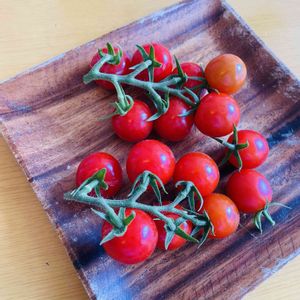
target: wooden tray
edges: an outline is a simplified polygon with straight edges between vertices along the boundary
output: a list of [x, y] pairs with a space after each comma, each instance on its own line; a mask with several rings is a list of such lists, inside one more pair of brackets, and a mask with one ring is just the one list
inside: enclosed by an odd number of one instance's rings
[[[2, 83], [0, 87], [0, 115], [2, 132], [64, 244], [90, 297], [96, 299], [237, 299], [268, 277], [300, 252], [300, 187], [299, 183], [300, 147], [299, 135], [300, 119], [300, 85], [293, 75], [278, 61], [233, 10], [224, 1], [196, 0], [181, 3], [115, 31], [46, 62]], [[82, 82], [82, 75], [87, 72], [90, 59], [98, 47], [102, 47], [107, 41], [118, 43], [131, 53], [136, 43], [142, 44], [151, 41], [158, 41], [166, 44], [181, 61], [192, 61], [206, 63], [219, 53], [230, 52], [241, 56], [248, 66], [249, 75], [246, 86], [235, 96], [241, 106], [242, 116], [241, 128], [255, 128], [267, 136], [271, 150], [268, 160], [260, 169], [269, 179], [274, 189], [274, 199], [290, 206], [292, 210], [282, 208], [272, 212], [278, 224], [274, 229], [265, 223], [265, 233], [261, 237], [253, 228], [250, 217], [242, 216], [242, 226], [236, 234], [222, 241], [210, 241], [200, 249], [193, 245], [188, 245], [178, 251], [165, 253], [158, 251], [145, 263], [133, 266], [120, 265], [107, 257], [99, 245], [101, 221], [85, 206], [63, 201], [63, 192], [74, 187], [74, 172], [80, 160], [89, 153], [101, 150], [112, 153], [124, 164], [130, 146], [114, 136], [109, 122], [98, 123], [98, 117], [108, 112], [115, 95], [92, 84], [85, 86]], [[185, 152], [195, 150], [206, 152], [214, 156], [219, 146], [195, 131], [184, 143], [169, 144], [178, 159]]]

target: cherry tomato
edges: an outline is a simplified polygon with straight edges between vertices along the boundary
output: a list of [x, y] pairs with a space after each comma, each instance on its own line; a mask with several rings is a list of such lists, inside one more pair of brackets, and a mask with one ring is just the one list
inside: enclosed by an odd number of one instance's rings
[[81, 185], [84, 181], [93, 175], [98, 171], [106, 167], [106, 174], [104, 179], [108, 186], [108, 190], [101, 189], [101, 195], [108, 198], [114, 196], [120, 189], [122, 185], [122, 171], [121, 167], [119, 163], [112, 155], [102, 152], [100, 152], [91, 154], [82, 160], [78, 167], [76, 175], [76, 183], [77, 187]]
[[[154, 251], [157, 243], [158, 233], [154, 222], [148, 214], [140, 210], [136, 209], [126, 209], [125, 214], [128, 217], [133, 210], [135, 213], [135, 217], [132, 221], [128, 226], [126, 231], [124, 235], [120, 237], [115, 237], [107, 242], [103, 244], [103, 248], [109, 256], [118, 261], [125, 264], [135, 264], [143, 261], [150, 257]], [[112, 230], [112, 225], [105, 220], [102, 227], [102, 237], [104, 237]]]
[[240, 110], [238, 105], [236, 101], [231, 97], [223, 93], [219, 94], [213, 92], [205, 96], [201, 99], [200, 104], [196, 112], [195, 119], [195, 124], [200, 131], [204, 134], [213, 137], [221, 137], [230, 134], [233, 130], [233, 125], [238, 125], [240, 118]]
[[207, 213], [214, 227], [214, 236], [209, 232], [209, 238], [224, 238], [230, 235], [236, 231], [239, 225], [240, 217], [238, 209], [233, 201], [225, 195], [217, 193], [213, 193], [203, 198], [205, 199], [201, 211], [205, 210]]
[[[269, 147], [267, 142], [265, 138], [259, 133], [255, 131], [251, 130], [238, 130], [238, 144], [249, 142], [249, 147], [239, 150], [240, 155], [243, 163], [243, 168], [248, 169], [256, 168], [262, 164], [266, 159], [268, 155], [269, 151]], [[236, 158], [232, 154], [229, 160], [229, 162], [236, 167], [238, 167], [238, 163]], [[227, 141], [231, 143], [233, 140], [233, 135], [231, 135]]]
[[164, 114], [154, 121], [154, 127], [158, 135], [161, 137], [174, 142], [182, 140], [189, 134], [193, 125], [193, 121], [194, 119], [193, 115], [183, 116], [179, 116], [189, 110], [189, 106], [179, 98], [174, 97], [170, 99], [170, 103], [168, 111]]
[[[181, 67], [183, 72], [187, 75], [193, 77], [204, 77], [204, 73], [202, 69], [198, 64], [191, 62], [185, 62], [180, 64]], [[193, 88], [199, 85], [204, 82], [198, 80], [192, 79], [188, 79], [187, 82], [185, 82], [183, 86], [189, 88]], [[175, 75], [179, 73], [178, 72], [177, 68], [175, 68], [172, 73], [173, 74]], [[194, 91], [196, 92], [200, 90], [200, 86], [199, 88]]]
[[158, 141], [154, 140], [145, 140], [140, 142], [133, 146], [128, 155], [126, 166], [127, 173], [130, 181], [134, 182], [138, 175], [147, 170], [153, 173], [158, 176], [162, 181], [165, 184], [171, 180], [174, 171], [175, 165], [175, 159], [173, 154], [170, 148], [164, 144]]
[[[166, 250], [165, 248], [165, 244], [166, 232], [164, 228], [165, 223], [164, 221], [155, 219], [154, 221], [156, 225], [158, 233], [157, 249], [158, 248], [162, 250]], [[175, 235], [169, 245], [167, 250], [174, 250], [179, 248], [185, 244], [186, 240], [181, 237], [177, 235]], [[186, 221], [180, 225], [180, 228], [188, 234], [192, 233], [192, 228], [193, 228], [192, 224], [190, 221]], [[179, 218], [179, 215], [169, 212], [165, 212], [167, 213], [162, 213], [166, 216], [175, 220]], [[163, 201], [162, 205], [166, 205], [170, 203], [169, 201]], [[183, 209], [179, 204], [175, 207], [178, 209], [183, 210]]]
[[[146, 52], [146, 53], [150, 54], [150, 47], [153, 46], [155, 59], [157, 62], [161, 63], [161, 67], [155, 67], [154, 70], [154, 82], [158, 82], [165, 78], [166, 77], [171, 74], [173, 66], [172, 60], [172, 56], [170, 52], [164, 45], [156, 43], [151, 43], [153, 44], [147, 44], [142, 46]], [[136, 50], [132, 58], [132, 63], [131, 61], [132, 66], [136, 65], [142, 62], [143, 60], [142, 56], [139, 50]], [[149, 71], [145, 70], [139, 74], [135, 77], [141, 80], [148, 81], [149, 79], [148, 72]]]
[[174, 182], [183, 181], [189, 181], [193, 182], [201, 194], [202, 196], [206, 196], [213, 192], [217, 186], [220, 177], [219, 170], [216, 164], [213, 159], [209, 156], [203, 153], [199, 152], [194, 152], [183, 155], [176, 164], [173, 178]]
[[218, 56], [209, 62], [205, 70], [205, 76], [207, 80], [210, 87], [214, 88], [223, 93], [232, 94], [238, 91], [243, 85], [246, 79], [247, 74], [247, 70], [245, 64], [238, 56], [231, 54], [225, 54]]
[[[124, 75], [129, 73], [129, 68], [131, 63], [129, 58], [125, 52], [123, 50], [123, 54], [122, 56], [119, 64], [117, 65], [106, 63], [101, 67], [100, 71], [109, 74]], [[107, 81], [103, 80], [96, 80], [96, 84], [97, 84], [109, 90], [115, 90], [115, 88], [113, 84]], [[98, 52], [93, 56], [93, 57], [90, 64], [91, 69], [100, 59], [100, 56]], [[107, 48], [103, 48], [102, 51], [104, 53], [108, 53], [108, 52]], [[119, 52], [119, 48], [114, 48], [116, 54]]]
[[134, 105], [127, 114], [123, 116], [117, 115], [112, 117], [112, 125], [115, 133], [122, 139], [129, 142], [136, 142], [145, 139], [151, 132], [153, 126], [153, 122], [146, 120], [151, 117], [151, 111], [147, 104], [139, 100], [134, 100]]
[[272, 198], [272, 189], [268, 180], [261, 174], [255, 170], [247, 169], [243, 169], [239, 172], [237, 171], [232, 174], [228, 181], [226, 185], [226, 193], [235, 203], [240, 211], [246, 213], [255, 213], [263, 209], [267, 202], [271, 202]]

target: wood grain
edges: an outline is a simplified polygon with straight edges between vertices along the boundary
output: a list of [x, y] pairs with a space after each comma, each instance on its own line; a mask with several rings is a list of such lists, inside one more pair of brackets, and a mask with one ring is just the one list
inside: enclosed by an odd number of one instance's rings
[[[57, 108], [61, 109], [61, 105], [62, 105], [67, 108], [70, 108], [71, 103], [69, 107], [65, 102], [72, 101], [77, 102], [77, 96], [81, 98], [82, 97], [80, 93], [82, 93], [87, 96], [85, 99], [91, 100], [90, 98], [97, 96], [99, 91], [96, 91], [87, 89], [79, 92], [78, 90], [79, 88], [75, 85], [71, 87], [72, 94], [70, 95], [66, 94], [66, 90], [70, 92], [70, 88], [68, 85], [68, 81], [63, 83], [67, 85], [58, 86], [57, 90], [55, 89], [57, 91], [57, 95], [53, 96], [52, 90], [51, 89], [51, 85], [48, 90], [47, 92], [43, 91], [39, 93], [35, 94], [27, 94], [28, 99], [21, 99], [21, 106], [19, 102], [17, 108], [17, 110], [6, 107], [3, 111], [5, 111], [5, 113], [11, 113], [12, 118], [19, 121], [20, 119], [20, 115], [24, 123], [22, 124], [26, 124], [26, 115], [24, 118], [23, 114], [24, 110], [27, 111], [29, 106], [33, 107], [33, 110], [34, 114], [39, 114], [44, 112], [45, 116], [52, 116], [53, 120], [55, 118], [54, 115], [51, 115], [51, 108], [53, 111], [53, 105], [57, 110]], [[32, 179], [34, 184], [36, 180], [41, 186], [45, 185], [45, 181], [48, 185], [47, 176], [51, 175], [52, 169], [53, 171], [52, 165], [51, 169], [47, 169], [47, 166], [51, 165], [52, 162], [51, 157], [49, 162], [45, 163], [45, 166], [38, 164], [37, 166], [31, 167], [26, 169], [28, 176]], [[21, 149], [23, 152], [26, 151], [25, 155], [29, 162], [34, 160], [32, 154], [33, 149], [27, 149], [23, 148]], [[276, 108], [276, 95], [274, 96], [270, 95], [266, 92], [266, 99], [267, 103], [271, 102], [275, 107]], [[26, 139], [29, 139], [26, 135], [30, 136], [31, 132], [26, 132], [25, 135], [24, 140], [21, 139], [24, 137], [21, 137], [19, 132], [17, 138], [22, 140], [21, 142], [28, 145], [28, 140]], [[251, 120], [253, 116], [247, 109], [247, 104], [246, 100], [243, 100], [244, 109], [247, 114], [248, 118]], [[286, 83], [282, 78], [279, 80], [282, 85], [280, 88], [281, 91], [285, 89], [289, 84], [288, 82]], [[285, 117], [285, 115], [280, 114], [285, 112], [278, 112], [278, 116], [276, 113], [272, 116], [275, 120], [278, 119]], [[54, 172], [58, 172], [56, 171], [62, 172], [66, 170], [61, 170], [61, 166], [60, 161], [58, 165], [54, 165]], [[30, 84], [34, 84], [28, 78], [28, 81], [23, 83], [24, 86], [28, 86]], [[65, 129], [66, 138], [68, 138], [68, 133], [71, 137], [74, 133], [75, 132], [67, 132], [67, 129]], [[176, 45], [174, 46], [170, 40], [169, 44], [176, 53]], [[285, 135], [290, 134], [284, 131], [279, 131], [280, 135]], [[279, 82], [275, 81], [279, 78], [274, 78], [275, 86], [274, 88], [275, 90]], [[65, 122], [73, 122], [72, 121], [71, 119], [70, 121], [68, 116], [63, 116], [67, 121]], [[239, 94], [238, 99], [239, 99], [244, 96], [248, 96], [250, 95], [241, 93], [241, 97]], [[221, 44], [220, 48], [215, 49], [212, 51], [221, 51], [221, 50], [223, 46]], [[33, 128], [33, 131], [38, 132], [40, 128], [38, 126], [35, 128]], [[91, 106], [96, 108], [97, 103], [91, 102]], [[87, 130], [85, 126], [78, 128], [81, 130]], [[255, 98], [251, 100], [251, 104], [254, 100], [253, 104], [255, 107], [255, 100], [257, 96]], [[72, 147], [73, 148], [68, 150], [73, 150], [75, 154], [76, 153], [79, 153]], [[197, 34], [202, 34], [204, 33], [200, 33], [193, 31], [192, 30], [192, 34], [196, 33]], [[266, 126], [267, 124], [258, 124], [258, 126]], [[75, 113], [76, 113], [76, 109], [78, 109], [78, 107], [71, 111]], [[36, 100], [32, 102], [30, 102], [33, 97], [34, 99], [34, 96]], [[42, 101], [42, 103], [37, 103], [37, 99]], [[37, 136], [36, 138], [37, 142], [40, 138], [40, 136]], [[257, 78], [256, 81], [261, 82], [261, 79]], [[191, 139], [191, 143], [195, 143], [195, 140]], [[244, 125], [248, 125], [247, 121], [246, 119]], [[58, 142], [57, 140], [57, 145], [61, 145], [59, 140]], [[70, 99], [67, 97], [73, 97], [74, 95], [74, 99]], [[12, 123], [9, 124], [12, 124], [12, 130], [15, 130]], [[99, 147], [99, 145], [95, 143], [95, 147]], [[43, 169], [43, 173], [39, 173], [41, 169]], [[24, 90], [22, 94], [20, 91], [20, 95], [24, 95]], [[45, 142], [47, 147], [47, 142], [48, 142], [46, 138]], [[115, 141], [113, 139], [112, 142], [114, 146]], [[83, 148], [83, 153], [88, 150], [84, 149]], [[60, 173], [59, 172], [59, 176], [65, 176]], [[54, 82], [54, 85], [57, 86], [57, 82]], [[257, 86], [254, 86], [253, 89], [257, 89]], [[67, 154], [65, 154], [61, 156], [60, 155], [59, 159], [65, 155]], [[221, 25], [216, 24], [216, 26], [220, 26], [221, 28], [222, 23]], [[184, 54], [184, 58], [189, 57]], [[31, 114], [31, 112], [26, 112], [26, 114]], [[263, 130], [269, 130], [269, 128], [268, 127]], [[82, 143], [78, 147], [82, 148]], [[114, 147], [118, 148], [118, 143]], [[206, 53], [204, 51], [203, 55], [204, 57]], [[276, 132], [276, 126], [273, 131]], [[191, 251], [191, 249], [187, 249], [186, 251]], [[14, 89], [14, 85], [10, 88]], [[265, 96], [264, 92], [262, 92], [263, 94], [261, 95]], [[64, 103], [60, 103], [61, 99]], [[199, 142], [199, 146], [203, 144]], [[7, 99], [12, 100], [12, 97]], [[101, 131], [98, 131], [99, 134], [101, 134]], [[197, 59], [199, 60], [202, 58], [200, 57]], [[167, 275], [169, 271], [171, 270], [167, 270]], [[78, 160], [80, 157], [75, 158]], [[40, 76], [44, 76], [42, 73]], [[49, 93], [50, 97], [47, 97]], [[71, 123], [71, 126], [75, 124]], [[55, 144], [54, 147], [58, 147]], [[208, 147], [208, 144], [204, 146]], [[72, 164], [70, 168], [73, 168]], [[43, 167], [46, 167], [45, 171]], [[58, 174], [52, 174], [56, 176]], [[71, 214], [73, 213], [71, 212], [67, 212]], [[37, 120], [41, 117], [40, 115]], [[268, 124], [268, 126], [271, 125], [273, 124]], [[20, 99], [16, 98], [14, 98], [18, 100]], [[51, 152], [48, 148], [47, 150]], [[85, 113], [88, 115], [88, 112]], [[48, 124], [51, 125], [51, 122]], [[276, 135], [275, 137], [279, 138]], [[262, 99], [258, 99], [256, 100], [260, 100]], [[7, 120], [10, 118], [9, 116]], [[70, 183], [66, 183], [66, 185], [68, 184]], [[37, 89], [33, 90], [36, 91]], [[276, 110], [275, 111], [279, 109], [274, 109]], [[293, 115], [289, 116], [292, 117]], [[176, 153], [179, 153], [179, 149], [178, 152]], [[146, 289], [145, 294], [147, 291]], [[275, 104], [272, 103], [275, 102]], [[274, 108], [274, 106], [271, 107]], [[54, 125], [57, 126], [57, 124]], [[45, 128], [47, 128], [46, 125]], [[94, 129], [97, 130], [97, 128]], [[93, 147], [93, 145], [90, 146]], [[65, 148], [65, 146], [62, 147]], [[83, 61], [82, 64], [84, 63]], [[266, 69], [265, 72], [267, 71]], [[49, 71], [45, 72], [46, 73]], [[272, 83], [271, 81], [270, 84]], [[251, 94], [250, 97], [252, 96]], [[9, 96], [4, 96], [7, 97]], [[90, 103], [89, 106], [90, 108]], [[81, 111], [81, 106], [80, 109]], [[47, 154], [49, 153], [48, 151]], [[65, 165], [66, 167], [66, 162]], [[219, 248], [218, 251], [220, 250]]]

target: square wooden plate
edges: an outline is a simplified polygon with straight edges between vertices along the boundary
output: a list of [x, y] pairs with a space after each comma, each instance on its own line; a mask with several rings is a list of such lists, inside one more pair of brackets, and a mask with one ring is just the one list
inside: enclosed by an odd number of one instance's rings
[[[216, 0], [197, 0], [184, 2], [168, 8], [61, 55], [2, 83], [0, 87], [0, 115], [3, 134], [60, 236], [91, 299], [234, 299], [239, 298], [300, 252], [300, 187], [299, 183], [300, 149], [299, 133], [300, 121], [300, 85], [293, 75], [278, 61], [233, 10], [225, 2]], [[210, 241], [199, 250], [195, 245], [188, 245], [178, 251], [165, 253], [158, 251], [145, 263], [132, 266], [121, 265], [111, 260], [99, 245], [101, 221], [85, 206], [63, 201], [63, 193], [74, 187], [74, 172], [80, 160], [88, 154], [97, 151], [106, 151], [116, 156], [124, 166], [126, 156], [131, 145], [123, 142], [112, 134], [110, 122], [99, 122], [98, 117], [111, 111], [110, 104], [116, 96], [92, 84], [85, 86], [82, 82], [82, 75], [88, 71], [89, 61], [98, 48], [103, 46], [108, 41], [119, 44], [132, 54], [136, 43], [141, 44], [151, 41], [158, 41], [166, 44], [181, 61], [192, 61], [205, 64], [216, 55], [227, 52], [237, 54], [246, 62], [249, 73], [246, 86], [235, 96], [241, 106], [242, 116], [241, 128], [254, 128], [267, 136], [271, 150], [268, 160], [260, 169], [271, 182], [274, 189], [274, 199], [290, 206], [291, 210], [283, 208], [272, 211], [278, 226], [272, 228], [266, 223], [264, 235], [260, 236], [253, 228], [250, 217], [242, 216], [242, 226], [235, 235], [221, 241]], [[195, 131], [184, 143], [169, 144], [177, 157], [188, 151], [203, 151], [213, 156], [220, 147]]]

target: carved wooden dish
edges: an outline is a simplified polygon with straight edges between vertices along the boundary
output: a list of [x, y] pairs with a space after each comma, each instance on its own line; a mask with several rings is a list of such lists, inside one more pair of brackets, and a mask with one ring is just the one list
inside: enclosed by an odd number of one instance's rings
[[[214, 0], [196, 0], [180, 3], [72, 50], [2, 83], [0, 87], [0, 115], [3, 134], [62, 240], [89, 295], [93, 299], [238, 299], [300, 252], [300, 143], [299, 138], [300, 116], [300, 85], [293, 75], [278, 61], [248, 27], [225, 2]], [[97, 151], [106, 151], [116, 156], [123, 165], [131, 145], [123, 142], [113, 134], [110, 122], [99, 122], [98, 117], [111, 111], [110, 103], [114, 100], [115, 94], [105, 91], [93, 83], [86, 86], [82, 83], [82, 75], [88, 71], [90, 59], [99, 47], [104, 46], [107, 41], [118, 43], [132, 54], [136, 43], [142, 44], [151, 41], [158, 41], [167, 45], [180, 61], [192, 61], [205, 64], [219, 53], [231, 52], [238, 55], [246, 62], [249, 76], [245, 87], [235, 96], [241, 106], [242, 116], [241, 128], [253, 128], [266, 135], [271, 149], [268, 160], [260, 169], [271, 182], [274, 189], [274, 199], [290, 206], [292, 210], [282, 208], [272, 211], [277, 226], [273, 228], [264, 223], [265, 231], [261, 237], [253, 227], [250, 217], [242, 216], [242, 226], [236, 234], [222, 241], [210, 241], [200, 249], [190, 244], [178, 251], [165, 253], [158, 250], [146, 263], [132, 266], [121, 265], [111, 260], [99, 245], [101, 221], [86, 206], [63, 201], [63, 193], [74, 187], [74, 174], [79, 161], [88, 154]], [[186, 151], [204, 151], [214, 157], [219, 146], [195, 131], [184, 143], [169, 144], [178, 159]]]

